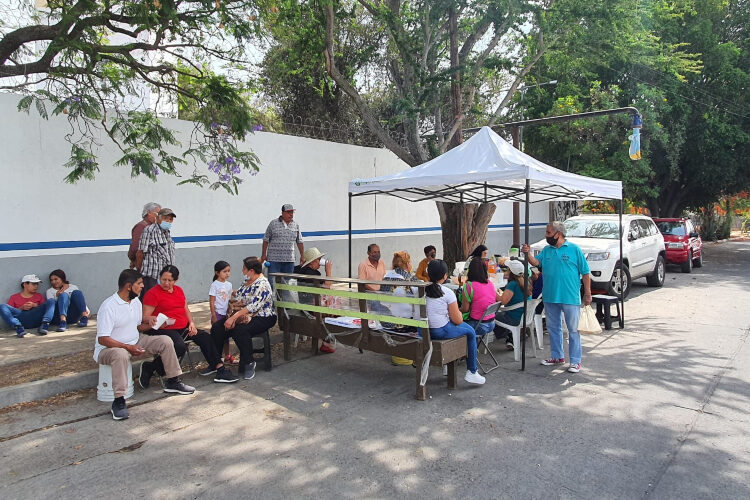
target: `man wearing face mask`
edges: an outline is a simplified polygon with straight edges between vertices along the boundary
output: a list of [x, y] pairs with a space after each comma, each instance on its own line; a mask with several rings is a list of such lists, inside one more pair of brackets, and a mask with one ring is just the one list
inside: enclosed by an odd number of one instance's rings
[[544, 274], [542, 289], [550, 339], [551, 358], [540, 362], [544, 365], [551, 366], [565, 363], [562, 327], [563, 315], [569, 332], [569, 345], [570, 365], [567, 370], [572, 373], [578, 373], [581, 369], [582, 350], [578, 326], [581, 305], [580, 286], [582, 280], [584, 287], [583, 305], [588, 305], [592, 302], [590, 270], [584, 254], [578, 246], [565, 240], [565, 225], [561, 222], [555, 221], [547, 226], [545, 235], [548, 245], [535, 257], [529, 253], [529, 246], [525, 243], [520, 250], [528, 256], [529, 264], [539, 268]]
[[162, 208], [157, 214], [155, 223], [146, 227], [142, 233], [136, 257], [136, 269], [140, 271], [143, 276], [144, 285], [141, 297], [142, 299], [145, 293], [156, 285], [160, 271], [167, 265], [174, 265], [175, 257], [175, 245], [170, 233], [171, 228], [176, 215], [170, 208]]
[[104, 301], [98, 310], [97, 319], [97, 334], [93, 359], [98, 363], [111, 366], [112, 372], [112, 385], [115, 398], [112, 404], [111, 412], [114, 420], [128, 419], [129, 414], [125, 401], [125, 396], [128, 388], [127, 371], [132, 356], [138, 356], [147, 353], [161, 356], [168, 379], [164, 392], [182, 394], [192, 394], [196, 389], [183, 383], [179, 378], [182, 373], [174, 348], [172, 339], [165, 335], [148, 336], [139, 333], [138, 328], [142, 319], [142, 305], [137, 296], [143, 286], [143, 280], [140, 273], [130, 268], [121, 272], [118, 281], [118, 291]]
[[[368, 245], [367, 252], [368, 257], [363, 262], [359, 264], [358, 271], [358, 278], [361, 279], [375, 281], [381, 281], [385, 275], [386, 271], [384, 262], [380, 260], [381, 255], [379, 246], [375, 243]], [[366, 290], [378, 291], [381, 287], [378, 285], [365, 285]]]
[[155, 223], [158, 213], [161, 209], [161, 207], [158, 203], [150, 202], [145, 204], [142, 211], [142, 220], [135, 224], [131, 231], [131, 241], [128, 252], [128, 256], [131, 269], [136, 269], [137, 256], [136, 257], [141, 237], [145, 228]]
[[427, 267], [429, 263], [436, 258], [436, 247], [432, 245], [427, 245], [429, 246], [424, 247], [424, 251], [425, 257], [419, 264], [415, 274], [417, 278], [423, 281], [428, 282], [430, 281], [427, 272]]

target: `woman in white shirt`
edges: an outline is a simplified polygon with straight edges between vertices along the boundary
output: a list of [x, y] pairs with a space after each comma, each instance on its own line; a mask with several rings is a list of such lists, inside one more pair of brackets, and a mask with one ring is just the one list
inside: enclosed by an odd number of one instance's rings
[[78, 287], [69, 283], [63, 270], [57, 269], [50, 273], [49, 278], [51, 286], [46, 292], [46, 298], [56, 300], [55, 312], [53, 318], [53, 323], [59, 321], [58, 332], [66, 331], [68, 323], [74, 323], [78, 322], [78, 326], [83, 327], [87, 326], [89, 313], [84, 296]]
[[476, 332], [471, 326], [464, 322], [454, 292], [441, 284], [448, 278], [448, 267], [442, 260], [433, 260], [428, 264], [427, 272], [432, 284], [425, 288], [426, 300], [426, 308], [431, 339], [440, 340], [452, 339], [467, 336], [467, 371], [464, 378], [467, 382], [480, 385], [485, 383], [485, 378], [477, 373], [477, 349]]

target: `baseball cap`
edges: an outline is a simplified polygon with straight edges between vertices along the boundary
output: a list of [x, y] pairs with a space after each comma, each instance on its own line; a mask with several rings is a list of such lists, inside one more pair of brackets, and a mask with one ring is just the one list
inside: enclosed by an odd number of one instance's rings
[[34, 283], [39, 283], [42, 281], [37, 275], [33, 274], [27, 274], [29, 275], [24, 275], [21, 281], [21, 283], [25, 283], [29, 282]]
[[293, 211], [295, 210], [292, 204], [283, 204], [281, 210], [282, 212], [289, 211]]
[[517, 276], [523, 276], [524, 266], [522, 262], [518, 260], [509, 259], [505, 262], [505, 266], [509, 268], [512, 273]]
[[169, 208], [162, 208], [158, 213], [158, 215], [163, 217], [164, 216], [170, 215], [176, 217], [176, 214]]

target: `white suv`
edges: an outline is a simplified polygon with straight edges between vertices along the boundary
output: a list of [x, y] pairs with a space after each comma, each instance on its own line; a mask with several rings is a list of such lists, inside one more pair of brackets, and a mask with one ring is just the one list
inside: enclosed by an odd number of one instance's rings
[[[592, 280], [592, 289], [606, 290], [609, 295], [619, 296], [621, 287], [625, 298], [629, 294], [632, 280], [645, 277], [649, 286], [660, 287], [664, 284], [666, 256], [663, 237], [650, 217], [639, 215], [623, 215], [622, 256], [623, 266], [619, 260], [620, 253], [618, 240], [619, 226], [618, 215], [597, 215], [590, 214], [571, 217], [565, 223], [567, 240], [579, 246], [585, 255], [591, 270]], [[534, 255], [538, 254], [547, 244], [544, 240], [531, 245]]]

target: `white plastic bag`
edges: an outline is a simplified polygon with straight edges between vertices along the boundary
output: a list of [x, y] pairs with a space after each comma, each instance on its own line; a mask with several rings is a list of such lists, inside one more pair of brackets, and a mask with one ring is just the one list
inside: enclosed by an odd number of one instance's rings
[[578, 330], [580, 334], [598, 334], [602, 333], [602, 329], [594, 311], [590, 304], [581, 308]]

